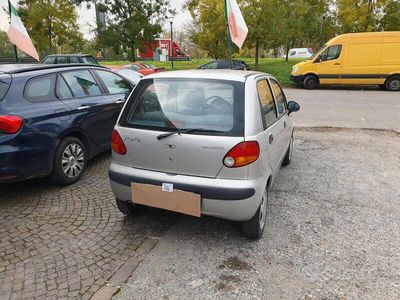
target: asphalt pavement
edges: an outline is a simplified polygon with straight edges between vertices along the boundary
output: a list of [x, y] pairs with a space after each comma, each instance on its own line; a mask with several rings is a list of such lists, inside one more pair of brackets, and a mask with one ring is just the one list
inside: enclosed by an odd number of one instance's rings
[[292, 100], [298, 102], [301, 106], [301, 112], [292, 115], [296, 126], [307, 127], [323, 126], [353, 128], [361, 128], [384, 129], [400, 131], [400, 92], [391, 92], [371, 89], [365, 90], [337, 89], [321, 89], [315, 90], [293, 89], [286, 89], [284, 90], [288, 100]]

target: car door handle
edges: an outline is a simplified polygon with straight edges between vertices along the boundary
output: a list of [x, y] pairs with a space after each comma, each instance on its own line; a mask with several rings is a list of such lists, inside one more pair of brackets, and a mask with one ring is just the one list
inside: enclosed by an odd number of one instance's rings
[[339, 63], [334, 63], [334, 65], [342, 65]]
[[120, 100], [116, 100], [115, 103], [117, 104], [121, 104], [125, 103], [125, 100], [123, 99], [118, 99]]
[[288, 127], [287, 126], [286, 121], [284, 121], [284, 128]]
[[272, 144], [274, 139], [273, 135], [271, 132], [269, 135], [269, 144]]
[[76, 109], [79, 110], [84, 110], [89, 109], [92, 107], [87, 105], [83, 105], [81, 106], [80, 106]]

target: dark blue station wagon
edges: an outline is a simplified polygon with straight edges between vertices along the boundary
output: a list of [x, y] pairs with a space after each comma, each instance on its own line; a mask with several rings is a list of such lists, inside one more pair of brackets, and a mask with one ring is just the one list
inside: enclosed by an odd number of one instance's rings
[[5, 182], [25, 180], [29, 178], [50, 176], [51, 180], [62, 185], [67, 185], [76, 182], [83, 175], [88, 159], [110, 147], [113, 128], [127, 96], [134, 87], [127, 80], [103, 67], [86, 65], [4, 65], [0, 66], [0, 183]]

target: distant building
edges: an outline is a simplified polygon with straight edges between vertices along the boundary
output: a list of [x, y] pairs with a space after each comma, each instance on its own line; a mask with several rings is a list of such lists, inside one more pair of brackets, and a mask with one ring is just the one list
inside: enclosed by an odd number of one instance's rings
[[[139, 51], [139, 58], [143, 60], [164, 61], [170, 60], [171, 53], [171, 49], [170, 47], [171, 43], [170, 39], [156, 39], [155, 41], [149, 42], [143, 51]], [[185, 53], [176, 42], [173, 42], [173, 56], [174, 60], [191, 60], [190, 56]]]

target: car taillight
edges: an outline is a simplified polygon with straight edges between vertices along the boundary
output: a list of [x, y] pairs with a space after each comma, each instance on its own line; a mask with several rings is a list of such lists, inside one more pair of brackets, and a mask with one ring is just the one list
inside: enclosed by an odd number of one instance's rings
[[23, 124], [23, 120], [21, 117], [12, 115], [6, 115], [4, 116], [0, 116], [0, 133], [10, 134], [14, 134], [18, 132], [21, 128]]
[[127, 152], [127, 150], [125, 145], [121, 137], [117, 131], [115, 129], [112, 133], [112, 150], [117, 153], [121, 155], [125, 155]]
[[242, 142], [233, 147], [225, 156], [223, 162], [225, 166], [229, 168], [233, 168], [245, 166], [250, 164], [257, 160], [259, 156], [260, 152], [259, 146], [258, 142], [254, 141], [245, 141], [247, 142]]

